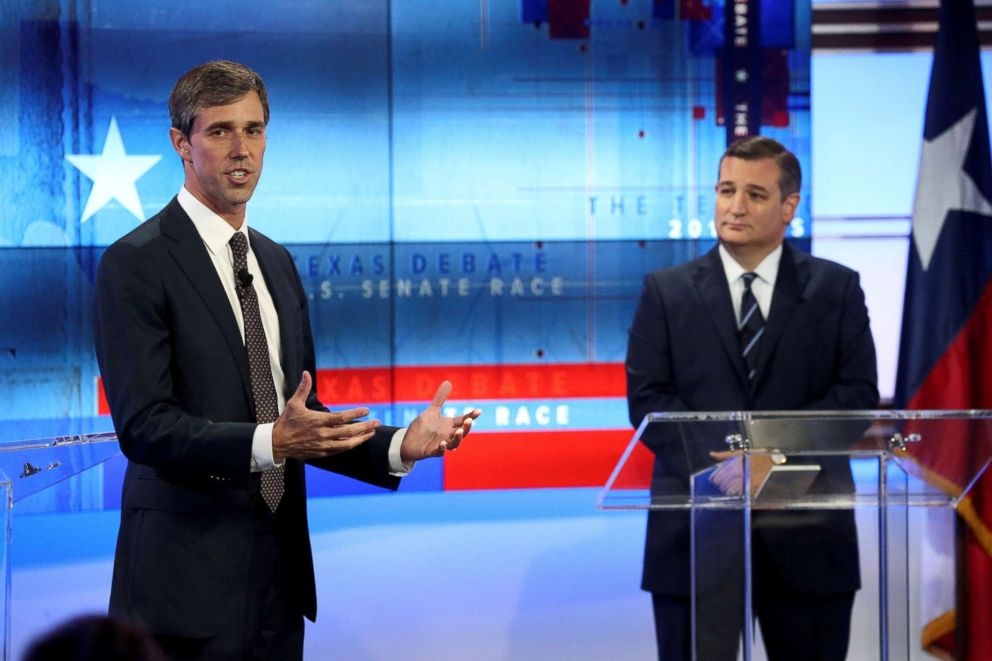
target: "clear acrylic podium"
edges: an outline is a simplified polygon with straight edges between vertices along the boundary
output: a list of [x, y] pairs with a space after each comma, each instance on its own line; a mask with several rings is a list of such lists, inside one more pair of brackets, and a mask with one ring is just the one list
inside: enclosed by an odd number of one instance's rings
[[[854, 562], [877, 564], [877, 586], [865, 585], [855, 599], [871, 599], [879, 617], [875, 641], [857, 641], [860, 648], [877, 645], [879, 660], [910, 658], [909, 512], [914, 507], [956, 507], [992, 460], [992, 410], [975, 411], [741, 412], [657, 413], [646, 416], [599, 496], [601, 510], [640, 509], [666, 513], [675, 526], [688, 525], [693, 660], [708, 661], [732, 656], [749, 661], [755, 650], [756, 594], [773, 589], [766, 565], [775, 565], [783, 552], [793, 554], [787, 563], [823, 556], [841, 563], [860, 547], [877, 548], [877, 558], [854, 557]], [[854, 510], [866, 513], [871, 524], [854, 531]], [[817, 571], [815, 561], [811, 561], [809, 571]]]
[[13, 508], [16, 503], [31, 495], [49, 488], [118, 455], [120, 451], [115, 433], [98, 433], [85, 435], [71, 435], [25, 441], [0, 443], [0, 496], [2, 503], [0, 514], [4, 533], [4, 542], [2, 546], [3, 588], [1, 593], [3, 616], [0, 633], [0, 651], [3, 659], [10, 659], [11, 579], [10, 546], [13, 540], [12, 520]]

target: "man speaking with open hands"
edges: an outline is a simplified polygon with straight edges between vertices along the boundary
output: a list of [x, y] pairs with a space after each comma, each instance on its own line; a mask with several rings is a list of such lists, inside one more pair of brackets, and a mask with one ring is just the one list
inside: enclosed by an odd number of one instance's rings
[[363, 407], [330, 413], [318, 399], [314, 382], [315, 358], [306, 295], [289, 252], [247, 225], [246, 208], [261, 174], [269, 113], [265, 84], [256, 72], [239, 64], [218, 60], [194, 68], [178, 79], [169, 101], [172, 146], [182, 162], [186, 181], [177, 196], [160, 212], [108, 248], [98, 268], [95, 338], [98, 359], [119, 443], [128, 460], [109, 611], [148, 629], [170, 657], [188, 659], [301, 659], [305, 618], [316, 617], [315, 583], [307, 523], [304, 462], [393, 490], [415, 461], [456, 449], [480, 411], [452, 418], [439, 415], [452, 386], [442, 382], [432, 403], [406, 430], [380, 425]]

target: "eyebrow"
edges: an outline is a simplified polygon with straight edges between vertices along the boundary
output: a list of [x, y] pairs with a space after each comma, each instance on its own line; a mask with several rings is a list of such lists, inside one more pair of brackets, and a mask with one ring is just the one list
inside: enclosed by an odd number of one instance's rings
[[[746, 190], [771, 194], [770, 190], [760, 185], [754, 184], [746, 184], [742, 187]], [[737, 182], [730, 180], [719, 181], [717, 185], [718, 187], [727, 186], [738, 186]]]
[[[225, 121], [217, 121], [210, 124], [203, 128], [204, 131], [208, 131], [212, 129], [219, 128], [231, 129], [235, 127], [236, 122], [232, 121]], [[260, 121], [250, 121], [245, 126], [245, 128], [253, 128], [264, 127], [264, 122]]]

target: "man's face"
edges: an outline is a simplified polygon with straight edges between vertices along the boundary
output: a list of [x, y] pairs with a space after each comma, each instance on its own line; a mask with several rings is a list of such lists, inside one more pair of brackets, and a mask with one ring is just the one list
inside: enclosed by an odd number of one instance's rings
[[260, 177], [266, 143], [263, 107], [256, 92], [252, 91], [236, 102], [226, 105], [202, 108], [198, 111], [189, 136], [185, 136], [176, 128], [171, 129], [170, 134], [174, 148], [183, 160], [186, 175], [185, 186], [197, 199], [239, 228], [244, 216], [245, 205], [251, 197]]
[[751, 251], [762, 256], [770, 252], [783, 241], [788, 226], [793, 217], [800, 198], [798, 192], [781, 199], [779, 183], [780, 169], [774, 159], [746, 160], [734, 157], [726, 157], [720, 165], [719, 180], [716, 187], [716, 210], [715, 221], [719, 238], [729, 249], [737, 248]]

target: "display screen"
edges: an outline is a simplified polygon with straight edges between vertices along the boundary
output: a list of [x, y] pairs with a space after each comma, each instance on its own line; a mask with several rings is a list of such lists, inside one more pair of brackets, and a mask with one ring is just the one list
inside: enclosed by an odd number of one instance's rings
[[[644, 274], [702, 254], [714, 245], [713, 190], [720, 156], [734, 131], [755, 127], [796, 152], [806, 173], [801, 204], [789, 235], [809, 249], [809, 7], [807, 2], [671, 0], [484, 0], [477, 2], [399, 0], [353, 3], [23, 1], [7, 3], [0, 17], [0, 222], [0, 423], [4, 440], [110, 428], [92, 344], [92, 286], [102, 250], [167, 204], [184, 183], [181, 165], [169, 142], [167, 101], [175, 80], [189, 68], [212, 59], [233, 59], [256, 69], [266, 81], [271, 109], [264, 173], [248, 209], [248, 223], [290, 249], [310, 298], [321, 396], [332, 409], [362, 403], [386, 423], [405, 424], [430, 398], [442, 378], [454, 382], [450, 411], [477, 405], [485, 410], [468, 444], [442, 461], [422, 462], [404, 483], [404, 489], [459, 489], [602, 484], [633, 432], [626, 411], [623, 363], [629, 327]], [[94, 474], [91, 486], [55, 504], [61, 508], [119, 505], [119, 463]], [[361, 485], [314, 471], [309, 478], [311, 495], [363, 491]], [[747, 81], [759, 100], [734, 100]]]

